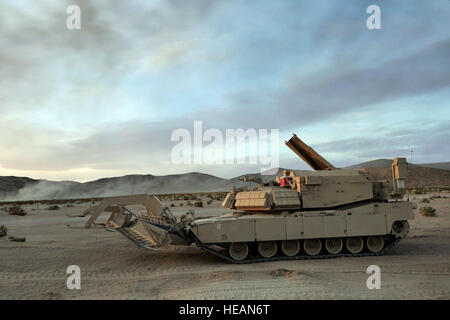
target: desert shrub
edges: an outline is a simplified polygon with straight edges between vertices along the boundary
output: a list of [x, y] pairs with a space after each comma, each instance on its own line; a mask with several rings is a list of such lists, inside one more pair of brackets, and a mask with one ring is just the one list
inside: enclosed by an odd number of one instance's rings
[[6, 226], [2, 225], [1, 227], [0, 225], [0, 237], [6, 236], [7, 234], [8, 228], [7, 230]]
[[182, 202], [178, 205], [181, 207], [185, 204]]
[[11, 207], [10, 207], [8, 212], [9, 212], [10, 215], [15, 215], [24, 216], [28, 213], [19, 206], [13, 206]]
[[422, 203], [430, 203], [430, 200], [427, 198], [423, 198]]
[[187, 201], [188, 199], [189, 201], [189, 197], [187, 196], [183, 196], [183, 200]]
[[423, 216], [432, 217], [436, 216], [436, 209], [435, 209], [430, 206], [424, 206], [420, 208], [420, 212], [422, 215]]
[[66, 207], [74, 207], [74, 205], [72, 204], [67, 204]]
[[46, 209], [49, 210], [58, 210], [61, 208], [57, 205], [51, 205]]
[[187, 205], [191, 206], [193, 204], [189, 201], [187, 201]]
[[419, 195], [424, 193], [423, 190], [419, 189], [415, 189], [413, 193]]
[[203, 202], [201, 201], [197, 201], [194, 203], [194, 207], [203, 207]]
[[170, 207], [175, 207], [174, 203], [172, 203], [171, 202]]
[[212, 200], [208, 200], [207, 203], [209, 206], [212, 202]]

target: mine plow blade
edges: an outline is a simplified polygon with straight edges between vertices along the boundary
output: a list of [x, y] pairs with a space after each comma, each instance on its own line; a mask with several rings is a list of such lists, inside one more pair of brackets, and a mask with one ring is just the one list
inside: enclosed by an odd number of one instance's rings
[[[148, 215], [157, 216], [162, 216], [165, 212], [164, 208], [162, 204], [158, 198], [152, 195], [131, 195], [129, 196], [109, 197], [102, 200], [100, 204], [94, 207], [85, 210], [84, 215], [91, 214], [91, 216], [84, 227], [89, 228], [93, 224], [94, 224], [98, 217], [104, 212], [112, 212], [111, 217], [115, 216], [119, 216], [124, 215], [120, 208], [124, 210], [127, 205], [141, 205], [145, 207]], [[117, 222], [120, 219], [116, 219]]]
[[[101, 214], [105, 212], [112, 212], [106, 223], [107, 228], [116, 230], [140, 247], [148, 249], [156, 249], [170, 244], [185, 245], [189, 245], [191, 241], [186, 238], [181, 226], [177, 221], [168, 208], [163, 206], [159, 199], [152, 195], [133, 195], [127, 196], [104, 198], [99, 205], [85, 210], [84, 214], [92, 214], [85, 227], [90, 228]], [[146, 214], [136, 214], [126, 207], [131, 205], [143, 205], [146, 209]]]

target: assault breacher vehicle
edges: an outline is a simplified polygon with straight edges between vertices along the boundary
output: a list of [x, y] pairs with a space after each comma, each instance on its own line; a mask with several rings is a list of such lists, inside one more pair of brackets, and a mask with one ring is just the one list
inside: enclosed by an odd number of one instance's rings
[[[276, 181], [266, 185], [259, 179], [260, 185], [253, 190], [237, 192], [233, 188], [221, 205], [230, 210], [229, 214], [210, 218], [196, 219], [190, 213], [178, 219], [153, 195], [141, 195], [106, 198], [96, 207], [87, 210], [93, 213], [85, 227], [90, 227], [103, 211], [113, 212], [105, 225], [118, 231], [141, 247], [154, 250], [158, 250], [167, 245], [195, 245], [211, 254], [236, 263], [258, 262], [276, 260], [376, 255], [380, 255], [407, 235], [409, 228], [408, 219], [414, 219], [411, 202], [403, 201], [407, 164], [405, 158], [395, 158], [392, 167], [392, 184], [385, 181], [371, 181], [362, 170], [341, 170], [334, 167], [295, 135], [285, 144], [315, 170], [299, 176], [293, 171], [284, 170], [283, 175], [276, 177]], [[140, 204], [146, 207], [147, 213], [138, 215], [126, 208], [132, 204]]]

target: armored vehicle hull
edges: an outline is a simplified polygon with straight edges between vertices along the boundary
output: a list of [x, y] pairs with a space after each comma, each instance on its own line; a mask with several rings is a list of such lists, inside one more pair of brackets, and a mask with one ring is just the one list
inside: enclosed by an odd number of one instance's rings
[[256, 262], [270, 260], [369, 255], [377, 255], [383, 253], [401, 239], [405, 237], [409, 230], [408, 219], [414, 219], [411, 204], [407, 202], [392, 202], [390, 203], [371, 203], [349, 206], [333, 210], [314, 210], [284, 214], [260, 214], [228, 215], [212, 218], [195, 220], [190, 225], [189, 230], [200, 248], [228, 260], [235, 262]]

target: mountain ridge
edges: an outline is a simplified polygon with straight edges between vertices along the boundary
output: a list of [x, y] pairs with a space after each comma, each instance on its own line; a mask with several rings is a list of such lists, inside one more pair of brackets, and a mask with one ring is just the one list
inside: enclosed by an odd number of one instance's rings
[[[343, 169], [347, 169], [370, 168], [372, 167], [383, 168], [390, 168], [393, 161], [393, 159], [376, 159], [374, 160], [373, 160], [345, 167]], [[438, 162], [434, 163], [427, 163], [421, 164], [407, 163], [412, 166], [416, 166], [432, 168], [444, 170], [450, 170], [450, 162]]]

